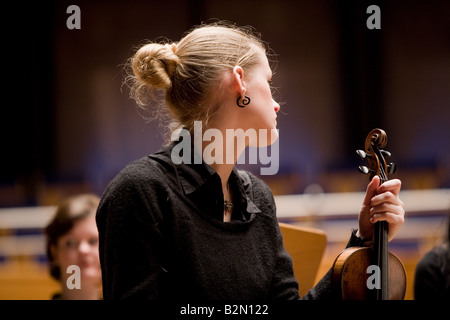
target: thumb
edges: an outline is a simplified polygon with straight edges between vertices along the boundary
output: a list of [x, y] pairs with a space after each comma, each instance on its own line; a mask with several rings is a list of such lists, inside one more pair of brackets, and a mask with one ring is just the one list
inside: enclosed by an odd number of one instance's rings
[[376, 191], [378, 187], [380, 182], [380, 178], [376, 175], [375, 175], [370, 182], [367, 187], [365, 196], [363, 201], [363, 205], [370, 205], [371, 201], [372, 198], [376, 195]]

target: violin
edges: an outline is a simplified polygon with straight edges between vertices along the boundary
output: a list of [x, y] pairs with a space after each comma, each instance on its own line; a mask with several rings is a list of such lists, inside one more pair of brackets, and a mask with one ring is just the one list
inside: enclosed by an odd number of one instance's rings
[[[367, 247], [351, 247], [344, 250], [338, 255], [333, 264], [332, 282], [335, 286], [339, 286], [342, 300], [403, 300], [406, 288], [406, 271], [400, 259], [388, 249], [388, 223], [384, 221], [375, 222], [373, 239], [369, 242]], [[367, 166], [359, 166], [359, 172], [370, 175], [370, 180], [377, 174], [380, 178], [380, 185], [388, 180], [388, 175], [397, 171], [394, 163], [387, 164], [384, 158], [392, 156], [389, 152], [383, 149], [387, 144], [387, 134], [381, 129], [374, 129], [366, 137], [364, 150], [356, 150], [359, 156], [367, 161]]]

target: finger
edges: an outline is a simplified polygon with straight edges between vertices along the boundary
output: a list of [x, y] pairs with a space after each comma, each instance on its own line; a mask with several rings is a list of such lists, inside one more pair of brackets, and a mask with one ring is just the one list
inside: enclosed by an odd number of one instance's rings
[[390, 203], [395, 205], [399, 205], [403, 206], [404, 205], [402, 201], [401, 201], [399, 197], [390, 191], [385, 192], [377, 195], [372, 198], [370, 203], [371, 207], [374, 207], [378, 205], [387, 202], [385, 203]]
[[369, 217], [374, 217], [375, 215], [378, 217], [382, 216], [386, 213], [391, 214], [402, 216], [404, 216], [405, 212], [402, 206], [389, 203], [383, 203], [381, 204], [371, 208], [369, 212]]
[[366, 189], [366, 193], [363, 201], [363, 205], [369, 205], [371, 204], [371, 200], [376, 194], [377, 189], [379, 185], [380, 179], [378, 176], [374, 176], [368, 185]]
[[385, 182], [379, 186], [378, 187], [376, 191], [379, 194], [389, 191], [398, 196], [401, 189], [401, 180], [397, 179], [393, 179]]
[[394, 225], [399, 225], [403, 224], [404, 220], [404, 211], [402, 214], [402, 210], [401, 208], [397, 208], [397, 209], [389, 211], [376, 212], [371, 215], [370, 221], [373, 223], [380, 221], [387, 221], [389, 225], [396, 226]]

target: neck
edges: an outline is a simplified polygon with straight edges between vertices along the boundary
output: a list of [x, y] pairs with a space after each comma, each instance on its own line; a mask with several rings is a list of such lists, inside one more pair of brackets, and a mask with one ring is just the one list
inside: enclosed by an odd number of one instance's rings
[[212, 164], [211, 167], [217, 172], [221, 179], [222, 188], [224, 196], [224, 199], [230, 199], [230, 197], [228, 185], [228, 180], [234, 166], [234, 164]]
[[247, 146], [247, 142], [243, 144], [239, 142], [235, 143], [236, 137], [232, 135], [227, 138], [226, 129], [214, 129], [213, 134], [215, 136], [207, 141], [202, 140], [201, 148], [203, 160], [212, 168], [217, 172], [221, 179], [222, 188], [226, 197], [228, 193], [228, 180], [232, 170], [233, 170], [235, 164], [240, 156]]

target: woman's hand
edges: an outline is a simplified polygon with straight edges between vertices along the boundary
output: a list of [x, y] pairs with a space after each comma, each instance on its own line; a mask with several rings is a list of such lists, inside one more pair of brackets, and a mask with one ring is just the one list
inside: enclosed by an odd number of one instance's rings
[[399, 195], [401, 187], [401, 181], [397, 179], [389, 180], [379, 186], [380, 178], [376, 175], [368, 185], [359, 216], [359, 228], [356, 236], [367, 239], [373, 237], [374, 229], [374, 223], [378, 221], [387, 221], [389, 225], [388, 232], [388, 241], [392, 240], [400, 229], [404, 222], [404, 217], [405, 213], [404, 208], [404, 203], [400, 200]]

